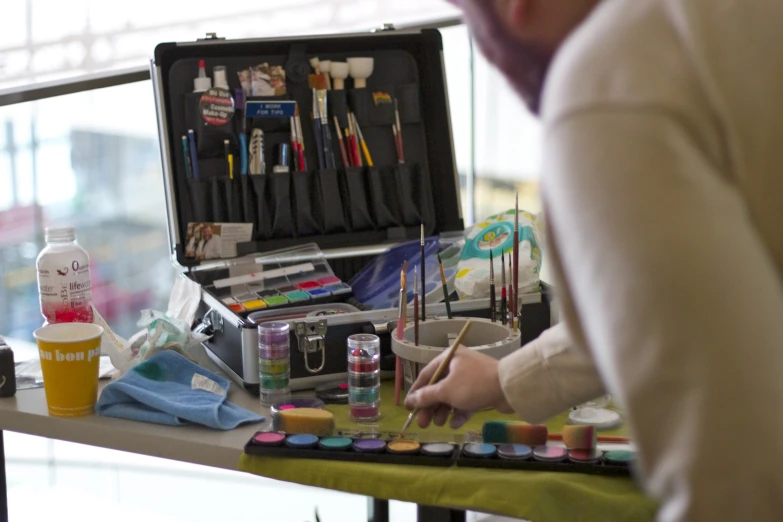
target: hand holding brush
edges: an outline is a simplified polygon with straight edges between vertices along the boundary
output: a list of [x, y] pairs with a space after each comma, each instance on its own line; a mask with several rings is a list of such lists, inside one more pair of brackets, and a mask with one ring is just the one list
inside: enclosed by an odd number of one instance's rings
[[471, 416], [475, 412], [493, 408], [502, 413], [513, 413], [502, 389], [498, 375], [498, 361], [491, 357], [464, 347], [459, 347], [472, 321], [467, 321], [456, 341], [448, 351], [444, 352], [428, 364], [420, 373], [405, 400], [405, 405], [411, 412], [401, 434], [405, 432], [412, 422], [413, 418], [418, 418], [418, 427], [425, 428], [433, 421], [438, 426], [444, 426], [453, 408], [454, 411], [449, 427], [459, 429]]

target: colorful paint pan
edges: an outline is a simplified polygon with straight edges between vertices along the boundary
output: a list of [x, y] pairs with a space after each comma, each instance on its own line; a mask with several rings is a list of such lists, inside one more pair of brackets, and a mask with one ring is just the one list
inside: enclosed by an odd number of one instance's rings
[[606, 464], [622, 466], [626, 466], [636, 460], [636, 453], [631, 451], [625, 450], [613, 450], [605, 453], [604, 457]]
[[238, 302], [243, 302], [258, 299], [258, 296], [254, 293], [248, 293], [243, 295], [235, 296], [234, 299]]
[[277, 290], [272, 290], [268, 289], [266, 290], [261, 290], [256, 292], [259, 297], [265, 300], [267, 298], [277, 296], [280, 294]]
[[285, 435], [277, 432], [260, 432], [255, 434], [253, 438], [254, 443], [264, 446], [278, 446], [282, 444], [285, 439]]
[[311, 299], [310, 295], [308, 292], [301, 290], [296, 290], [287, 292], [283, 295], [292, 303], [298, 302], [307, 301]]
[[222, 302], [227, 305], [235, 304], [237, 301], [232, 297], [222, 298]]
[[340, 284], [331, 285], [328, 287], [332, 295], [342, 295], [352, 293], [353, 289], [350, 285], [343, 283], [338, 283]]
[[[349, 388], [349, 400], [351, 403], [370, 404], [374, 403], [380, 400], [380, 383], [378, 385], [372, 388]], [[375, 375], [377, 382], [379, 379], [379, 374]]]
[[592, 464], [600, 462], [603, 455], [602, 451], [597, 449], [587, 450], [577, 449], [579, 450], [568, 450], [568, 458], [570, 462], [581, 464]]
[[503, 444], [498, 447], [498, 454], [500, 458], [508, 460], [527, 460], [532, 457], [533, 451], [531, 447], [523, 444]]
[[567, 451], [565, 448], [554, 446], [538, 446], [533, 449], [533, 459], [540, 462], [561, 462], [567, 459]]
[[286, 439], [286, 444], [291, 447], [301, 449], [311, 448], [315, 447], [319, 443], [319, 439], [316, 435], [308, 434], [298, 434], [294, 435], [289, 435]]
[[233, 303], [228, 305], [229, 309], [234, 312], [236, 313], [240, 313], [246, 311], [246, 308], [240, 303]]
[[305, 281], [307, 282], [298, 283], [295, 285], [298, 289], [305, 290], [310, 290], [319, 288], [322, 286], [316, 281]]
[[322, 438], [319, 442], [319, 448], [329, 451], [343, 451], [349, 449], [353, 443], [352, 439], [345, 437], [328, 437]]
[[315, 289], [311, 289], [307, 290], [308, 293], [313, 299], [318, 298], [325, 297], [331, 295], [331, 292], [325, 288], [313, 288]]
[[270, 307], [276, 307], [286, 305], [289, 303], [289, 299], [287, 297], [279, 295], [274, 295], [276, 296], [266, 297], [262, 300]]
[[341, 279], [335, 276], [327, 276], [329, 277], [322, 278], [317, 280], [317, 282], [323, 286], [333, 285], [342, 283]]
[[475, 442], [466, 444], [463, 448], [463, 452], [467, 457], [474, 458], [491, 458], [495, 456], [497, 452], [497, 449], [494, 445], [486, 443]]
[[289, 370], [289, 359], [285, 358], [277, 359], [273, 359], [259, 358], [259, 371], [264, 374], [277, 375], [288, 374]]
[[421, 452], [424, 455], [438, 457], [451, 457], [453, 454], [455, 449], [455, 445], [450, 443], [430, 443], [422, 445]]
[[354, 451], [361, 453], [380, 453], [385, 450], [387, 445], [385, 441], [380, 439], [359, 439], [354, 442], [352, 448], [353, 446]]
[[398, 454], [411, 455], [420, 453], [421, 448], [421, 444], [415, 441], [403, 439], [404, 440], [396, 440], [388, 444], [387, 449], [388, 453]]
[[286, 294], [286, 293], [295, 291], [297, 290], [295, 286], [291, 285], [280, 287], [275, 289], [282, 294]]
[[252, 311], [260, 309], [267, 308], [267, 304], [263, 301], [259, 299], [247, 301], [241, 302], [248, 311]]
[[282, 390], [288, 387], [289, 383], [289, 374], [287, 373], [280, 375], [270, 374], [266, 374], [260, 373], [260, 386], [268, 390]]

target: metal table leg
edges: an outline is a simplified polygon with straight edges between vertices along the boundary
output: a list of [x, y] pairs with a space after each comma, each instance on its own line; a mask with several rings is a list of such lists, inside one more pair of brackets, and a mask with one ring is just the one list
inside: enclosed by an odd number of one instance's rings
[[8, 522], [9, 518], [8, 511], [7, 481], [6, 477], [4, 448], [3, 431], [0, 429], [0, 522]]
[[389, 522], [389, 502], [386, 500], [372, 498], [368, 498], [368, 522]]
[[466, 518], [466, 515], [464, 511], [420, 505], [417, 505], [417, 518], [418, 522], [465, 522]]

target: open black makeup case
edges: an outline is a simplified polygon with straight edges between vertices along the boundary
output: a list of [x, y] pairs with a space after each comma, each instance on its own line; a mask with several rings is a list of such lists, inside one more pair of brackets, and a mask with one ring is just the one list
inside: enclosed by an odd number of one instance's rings
[[[276, 268], [265, 266], [269, 252], [291, 249], [293, 259], [271, 259], [275, 263], [317, 261], [328, 266], [329, 277], [347, 282], [368, 262], [396, 243], [418, 239], [422, 222], [428, 237], [459, 237], [464, 230], [453, 146], [441, 35], [437, 30], [397, 31], [389, 29], [361, 34], [229, 41], [210, 35], [201, 41], [158, 44], [151, 66], [157, 108], [172, 258], [183, 274], [202, 285], [201, 330], [213, 335], [204, 345], [213, 360], [235, 380], [251, 391], [259, 388], [257, 325], [248, 311], [235, 311], [216, 281]], [[382, 369], [393, 369], [389, 336], [397, 317], [398, 309], [365, 310], [347, 294], [319, 301], [356, 304], [360, 311], [330, 315], [307, 314], [291, 320], [291, 389], [303, 389], [347, 377], [345, 338], [356, 333], [375, 333], [382, 338]], [[314, 97], [308, 76], [313, 73], [311, 58], [341, 63], [352, 57], [370, 57], [375, 63], [363, 89], [349, 76], [342, 90], [331, 85], [325, 96], [334, 162], [318, 159], [323, 148], [312, 120]], [[252, 230], [238, 240], [234, 257], [202, 260], [194, 259], [191, 235], [199, 223], [231, 223], [252, 225]], [[237, 94], [247, 105], [234, 104], [234, 92], [242, 87], [237, 73], [263, 63], [285, 70], [285, 94], [255, 97]], [[531, 340], [550, 324], [549, 290], [545, 287], [540, 293], [521, 295], [523, 343]], [[193, 92], [201, 60], [210, 76], [216, 66], [224, 66], [232, 107], [219, 105], [226, 99], [205, 100], [203, 92]], [[240, 173], [240, 149], [248, 146], [257, 128], [263, 130], [263, 162], [255, 161], [255, 173]], [[348, 150], [346, 166], [337, 136], [356, 123], [372, 158], [372, 167], [357, 140], [358, 163]], [[451, 303], [454, 314], [488, 317], [488, 299]], [[298, 149], [292, 146], [292, 103], [297, 102], [306, 169], [299, 169]], [[315, 243], [323, 254], [314, 261], [296, 248]], [[445, 314], [445, 305], [427, 305], [427, 315]], [[394, 136], [400, 125], [404, 162]], [[192, 128], [196, 139], [185, 149]]]

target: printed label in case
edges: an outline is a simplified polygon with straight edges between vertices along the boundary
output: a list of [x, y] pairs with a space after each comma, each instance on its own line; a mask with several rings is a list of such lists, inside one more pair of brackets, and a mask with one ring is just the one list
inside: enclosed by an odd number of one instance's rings
[[248, 100], [246, 103], [246, 115], [248, 118], [257, 117], [265, 118], [266, 117], [273, 118], [291, 117], [295, 116], [296, 101], [252, 101]]

